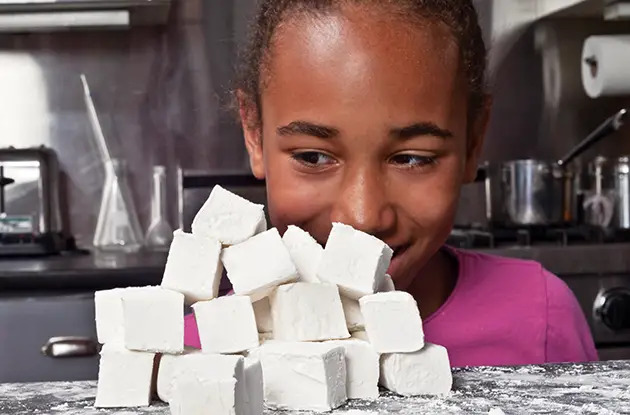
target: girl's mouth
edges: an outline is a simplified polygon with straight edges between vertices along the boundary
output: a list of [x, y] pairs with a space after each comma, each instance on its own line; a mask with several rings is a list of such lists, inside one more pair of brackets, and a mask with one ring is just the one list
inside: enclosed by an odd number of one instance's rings
[[399, 268], [405, 257], [406, 252], [410, 245], [406, 244], [407, 245], [401, 245], [393, 249], [394, 253], [393, 254], [392, 259], [388, 268], [387, 273], [392, 276], [396, 274], [397, 269]]

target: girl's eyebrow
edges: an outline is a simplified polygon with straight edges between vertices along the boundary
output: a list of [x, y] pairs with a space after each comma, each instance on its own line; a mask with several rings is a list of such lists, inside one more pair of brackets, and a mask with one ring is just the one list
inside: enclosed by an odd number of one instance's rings
[[421, 122], [400, 128], [395, 128], [390, 131], [391, 136], [397, 139], [404, 140], [421, 136], [433, 136], [444, 139], [453, 137], [453, 133], [446, 129], [441, 128], [432, 122]]
[[294, 121], [284, 126], [278, 127], [277, 130], [278, 135], [283, 136], [300, 135], [313, 136], [318, 138], [327, 139], [333, 138], [339, 135], [339, 131], [336, 128], [320, 125], [305, 121]]
[[[330, 139], [339, 136], [339, 130], [333, 127], [321, 125], [306, 121], [294, 121], [286, 125], [277, 128], [278, 135], [283, 136], [289, 136], [302, 135], [325, 139]], [[446, 139], [454, 136], [451, 131], [438, 127], [435, 123], [429, 122], [419, 122], [400, 128], [395, 128], [390, 130], [390, 136], [398, 140], [405, 140], [422, 136], [433, 136]]]

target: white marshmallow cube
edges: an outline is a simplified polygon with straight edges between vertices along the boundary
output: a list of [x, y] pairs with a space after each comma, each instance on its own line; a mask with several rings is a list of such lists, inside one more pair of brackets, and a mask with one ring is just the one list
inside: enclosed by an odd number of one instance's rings
[[322, 246], [307, 232], [298, 227], [290, 225], [282, 237], [284, 243], [287, 248], [296, 267], [301, 281], [306, 282], [319, 282], [317, 275], [318, 268], [324, 250]]
[[266, 297], [253, 303], [254, 314], [255, 314], [257, 328], [259, 333], [271, 333], [273, 330], [273, 323], [271, 313], [269, 298]]
[[276, 342], [263, 345], [255, 354], [260, 357], [263, 370], [265, 402], [270, 408], [291, 410], [329, 411], [338, 407], [345, 403], [347, 399], [346, 388], [346, 368], [343, 348], [323, 343], [291, 343]]
[[347, 327], [350, 332], [364, 330], [365, 324], [363, 316], [361, 312], [359, 301], [346, 297], [342, 295], [341, 300], [346, 321]]
[[175, 375], [176, 366], [181, 359], [188, 354], [197, 353], [201, 353], [200, 350], [192, 348], [185, 348], [184, 354], [164, 354], [160, 356], [157, 377], [157, 394], [160, 400], [164, 402], [168, 402], [172, 395], [172, 391]]
[[368, 342], [357, 339], [350, 339], [346, 340], [334, 340], [325, 343], [328, 344], [343, 347], [345, 352], [347, 379], [346, 380], [347, 399], [357, 399], [374, 400], [379, 397], [379, 390], [378, 386], [380, 370], [379, 365], [379, 356]]
[[131, 351], [126, 349], [120, 344], [105, 344], [101, 350], [95, 407], [129, 407], [148, 406], [150, 402], [155, 354], [151, 353]]
[[297, 271], [285, 246], [276, 228], [272, 228], [251, 238], [244, 242], [224, 249], [222, 255], [222, 260], [227, 272], [227, 276], [232, 284], [235, 293], [241, 295], [249, 295], [254, 302], [263, 298], [271, 292], [275, 286], [296, 280], [298, 276]]
[[213, 189], [209, 197], [194, 218], [191, 226], [193, 234], [213, 238], [225, 245], [233, 245], [243, 242], [254, 235], [265, 230], [267, 226], [263, 205], [255, 204], [217, 185]]
[[231, 378], [235, 380], [234, 392], [235, 396], [234, 407], [236, 414], [248, 414], [248, 400], [246, 380], [245, 376], [244, 357], [236, 355], [226, 355], [199, 353], [195, 353], [184, 357], [179, 360], [175, 368], [175, 375], [176, 383], [178, 379], [193, 376], [200, 380], [221, 379], [226, 379]]
[[259, 347], [254, 348], [250, 349], [247, 351], [242, 353], [243, 357], [259, 360], [261, 360], [261, 353], [263, 349], [263, 347], [270, 344], [278, 343], [285, 344], [289, 342], [280, 341], [272, 339], [267, 339], [269, 340], [261, 340], [260, 345]]
[[385, 275], [378, 290], [378, 292], [388, 292], [395, 291], [395, 286], [392, 278], [389, 274], [385, 274]]
[[361, 331], [356, 331], [351, 333], [351, 338], [362, 340], [366, 342], [370, 343], [369, 338], [365, 330], [359, 330]]
[[350, 337], [346, 324], [338, 289], [335, 285], [299, 282], [280, 286], [271, 294], [270, 301], [274, 332], [274, 339], [282, 341], [317, 341], [333, 339], [341, 339]]
[[405, 292], [394, 291], [394, 292], [379, 293], [363, 297], [359, 300], [362, 314], [365, 320], [365, 328], [371, 343], [378, 353], [402, 353], [419, 351], [424, 345], [424, 339], [423, 326], [417, 304], [413, 297]]
[[373, 236], [354, 229], [350, 226], [334, 222], [317, 273], [320, 280], [338, 285], [342, 294], [357, 300], [363, 296], [375, 293], [380, 286], [391, 260], [393, 252], [384, 242]]
[[102, 344], [109, 343], [124, 343], [124, 324], [122, 300], [122, 296], [126, 292], [143, 289], [145, 287], [129, 287], [125, 288], [119, 288], [97, 291], [95, 293], [95, 315], [97, 336], [98, 342]]
[[201, 346], [204, 353], [237, 353], [259, 346], [258, 334], [255, 317], [250, 297], [246, 296], [233, 295], [218, 298], [208, 301], [198, 302], [192, 305], [197, 323]]
[[237, 399], [235, 389], [236, 379], [199, 379], [192, 377], [186, 377], [176, 380], [174, 387], [172, 400], [168, 401], [171, 415], [246, 415], [246, 412], [236, 410]]
[[264, 388], [262, 364], [261, 364], [260, 360], [253, 358], [245, 358], [244, 363], [244, 368], [245, 382], [247, 393], [249, 408], [249, 415], [262, 415], [264, 408]]
[[[175, 391], [177, 383], [181, 381], [185, 382], [189, 379], [194, 379], [200, 381], [235, 379], [234, 393], [235, 397], [234, 406], [237, 414], [244, 414], [248, 413], [248, 403], [246, 381], [244, 369], [244, 360], [243, 356], [231, 355], [209, 354], [198, 352], [193, 352], [185, 355], [179, 356], [172, 361], [172, 365], [169, 369], [171, 376], [170, 382], [163, 382], [161, 391], [160, 398], [167, 401], [171, 401], [175, 396]], [[158, 391], [160, 391], [160, 377], [158, 373]]]
[[109, 343], [118, 342], [122, 343], [123, 339], [123, 320], [122, 303], [121, 299], [124, 289], [118, 287], [117, 289], [103, 290], [95, 292], [95, 311], [96, 329], [98, 342], [102, 344]]
[[398, 394], [407, 396], [426, 395], [447, 395], [452, 387], [452, 376], [448, 354], [446, 348], [438, 345], [427, 343], [423, 349], [414, 353], [404, 353], [384, 354], [381, 358], [381, 369], [380, 384], [389, 390]]
[[217, 240], [197, 235], [186, 233], [181, 230], [176, 230], [169, 251], [161, 286], [184, 294], [186, 305], [199, 301], [209, 300], [217, 297], [223, 268], [220, 258], [222, 246]]
[[159, 287], [145, 287], [125, 291], [122, 296], [124, 328], [124, 345], [131, 350], [171, 353], [181, 353], [184, 349], [184, 294]]

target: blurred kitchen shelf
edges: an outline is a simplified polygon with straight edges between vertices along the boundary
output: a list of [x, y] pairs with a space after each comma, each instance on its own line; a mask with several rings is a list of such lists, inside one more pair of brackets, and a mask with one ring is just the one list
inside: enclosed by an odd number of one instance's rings
[[565, 18], [578, 17], [586, 17], [601, 18], [607, 20], [611, 20], [630, 19], [630, 14], [627, 13], [630, 8], [630, 1], [626, 0], [537, 0], [538, 18], [551, 17], [561, 17]]
[[613, 20], [629, 19], [630, 0], [494, 0], [492, 4], [493, 28], [493, 34], [495, 38], [507, 32], [521, 28], [540, 20], [550, 18], [595, 18]]

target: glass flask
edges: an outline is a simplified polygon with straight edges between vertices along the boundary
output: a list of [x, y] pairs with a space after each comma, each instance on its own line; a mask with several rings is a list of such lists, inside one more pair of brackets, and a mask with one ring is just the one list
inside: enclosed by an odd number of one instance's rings
[[173, 229], [167, 220], [166, 203], [166, 168], [163, 166], [154, 166], [153, 171], [152, 193], [151, 200], [151, 220], [145, 238], [145, 244], [148, 248], [156, 250], [167, 250], [173, 238]]
[[136, 252], [142, 247], [142, 236], [137, 214], [133, 201], [127, 178], [126, 164], [124, 160], [118, 159], [113, 159], [105, 162], [105, 169], [106, 177], [93, 244], [96, 248], [107, 251]]

